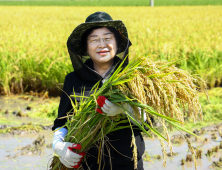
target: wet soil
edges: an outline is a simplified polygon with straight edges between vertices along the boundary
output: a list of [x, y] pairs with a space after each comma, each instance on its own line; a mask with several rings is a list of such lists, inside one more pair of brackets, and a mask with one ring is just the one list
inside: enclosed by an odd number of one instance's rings
[[41, 118], [33, 118], [28, 116], [32, 111], [40, 105], [44, 105], [47, 101], [40, 98], [35, 97], [31, 96], [12, 96], [8, 97], [0, 97], [0, 142], [0, 169], [7, 170], [21, 170], [46, 170], [49, 161], [52, 157], [52, 145], [53, 133], [51, 130], [53, 122], [49, 119]]
[[[203, 128], [197, 133], [203, 140], [190, 136], [189, 140], [190, 140], [196, 152], [197, 160], [197, 169], [200, 170], [218, 169], [222, 168], [222, 161], [221, 163], [222, 157], [222, 141], [221, 130], [222, 126], [220, 123], [219, 125], [211, 126]], [[195, 170], [194, 163], [191, 153], [188, 148], [187, 144], [183, 138], [180, 134], [172, 135], [172, 141], [175, 155], [170, 156], [169, 151], [169, 147], [167, 151], [168, 155], [166, 165], [166, 170]], [[146, 151], [144, 162], [144, 170], [160, 170], [165, 169], [161, 166], [163, 165], [162, 153], [160, 143], [157, 139], [152, 140], [148, 139], [145, 139]]]
[[[21, 110], [25, 113], [28, 113], [34, 109], [35, 105], [29, 105], [33, 102], [30, 98], [26, 99], [22, 98], [18, 100], [18, 98], [12, 99], [8, 98], [8, 102], [4, 103], [7, 100], [0, 98], [0, 109], [2, 113], [0, 115], [0, 131], [3, 130], [10, 129], [10, 131], [0, 135], [0, 169], [9, 170], [15, 169], [22, 170], [46, 170], [49, 162], [53, 157], [51, 148], [53, 136], [53, 132], [51, 131], [52, 121], [40, 118], [34, 118], [18, 116], [16, 111]], [[197, 161], [197, 170], [222, 169], [222, 124], [202, 128], [199, 130], [194, 130], [193, 132], [203, 138], [203, 140], [186, 135], [189, 139], [199, 155]], [[188, 148], [187, 144], [184, 139], [180, 134], [171, 134], [171, 140], [173, 144], [174, 152], [173, 156], [169, 154], [169, 148], [167, 151], [168, 155], [165, 170], [194, 170], [194, 162]], [[162, 170], [163, 158], [160, 143], [157, 139], [152, 140], [148, 138], [145, 138], [146, 152], [144, 155], [144, 170]], [[29, 127], [33, 126], [34, 129], [24, 129], [25, 126]]]
[[[0, 125], [5, 124], [13, 126], [18, 126], [24, 123], [27, 123], [32, 122], [32, 123], [45, 125], [48, 124], [52, 124], [52, 122], [47, 119], [43, 118], [38, 118], [42, 115], [46, 115], [47, 112], [50, 112], [50, 108], [51, 110], [53, 109], [49, 107], [51, 106], [58, 105], [59, 103], [59, 98], [54, 98], [46, 99], [33, 96], [25, 95], [22, 95], [18, 96], [5, 96], [0, 97]], [[41, 114], [40, 116], [35, 116], [35, 114]], [[42, 111], [42, 113], [39, 113], [39, 111]]]
[[[51, 141], [52, 143], [53, 133], [50, 131], [43, 131], [37, 134], [14, 135], [13, 135], [2, 137], [0, 137], [1, 144], [0, 145], [0, 169], [9, 170], [17, 170], [15, 169], [22, 170], [45, 170], [47, 169], [47, 165], [52, 156]], [[39, 135], [40, 137], [44, 136], [43, 140], [38, 137]]]
[[0, 136], [18, 135], [22, 135], [32, 133], [37, 133], [43, 130], [50, 130], [52, 129], [52, 125], [44, 126], [40, 124], [41, 125], [33, 125], [31, 122], [26, 124], [24, 123], [20, 126], [15, 126], [17, 127], [9, 125], [2, 124], [4, 125], [0, 125]]
[[[53, 132], [44, 130], [44, 131], [37, 133], [38, 134], [11, 135], [0, 137], [1, 144], [0, 145], [0, 169], [8, 170], [15, 169], [26, 169], [43, 170], [47, 169], [48, 163], [52, 157], [52, 153], [51, 144], [53, 136]], [[197, 166], [199, 170], [215, 169], [221, 165], [220, 159], [222, 156], [222, 146], [217, 152], [213, 152], [210, 156], [207, 155], [207, 151], [215, 147], [220, 145], [221, 138], [218, 135], [218, 140], [211, 140], [212, 135], [208, 133], [201, 135], [205, 140], [205, 138], [209, 139], [207, 142], [201, 141], [196, 142], [194, 137], [191, 141], [194, 147], [202, 149], [202, 159], [197, 159]], [[165, 170], [194, 170], [194, 161], [187, 162], [186, 159], [187, 154], [189, 154], [187, 145], [184, 141], [179, 145], [174, 145], [174, 149], [175, 155], [171, 156], [168, 154], [167, 162]], [[150, 157], [149, 161], [144, 161], [144, 170], [160, 170], [164, 169], [162, 166], [163, 161], [162, 158], [162, 154], [159, 141], [157, 139], [151, 140], [145, 137], [146, 151]], [[181, 161], [185, 158], [184, 165], [181, 165]]]

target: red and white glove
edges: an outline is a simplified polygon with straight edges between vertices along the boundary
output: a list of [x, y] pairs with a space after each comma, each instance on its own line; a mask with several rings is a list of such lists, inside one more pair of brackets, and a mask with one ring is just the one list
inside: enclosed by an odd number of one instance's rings
[[97, 108], [97, 110], [96, 111], [102, 114], [105, 113], [106, 113], [107, 116], [116, 116], [116, 115], [121, 113], [125, 113], [125, 109], [126, 110], [130, 113], [133, 113], [133, 109], [131, 107], [128, 103], [124, 103], [122, 104], [123, 108], [111, 102], [105, 97], [103, 96], [99, 96], [97, 100], [97, 102], [101, 109]]
[[[115, 104], [114, 104], [107, 99], [107, 98], [103, 96], [99, 96], [97, 100], [97, 102], [101, 109], [97, 108], [96, 111], [101, 114], [106, 113], [108, 117], [109, 116], [114, 116], [121, 113], [125, 113], [125, 110], [135, 119], [135, 116], [133, 114], [134, 112], [131, 106], [127, 103], [123, 103], [122, 106], [126, 109], [124, 110], [123, 108]], [[142, 113], [144, 113], [143, 116], [143, 121], [145, 122], [147, 120], [145, 112]], [[136, 125], [135, 122], [130, 119], [132, 123]], [[139, 109], [140, 115], [142, 114], [141, 111], [140, 107]], [[139, 121], [137, 121], [141, 124], [139, 125], [143, 124]]]
[[59, 141], [55, 144], [54, 149], [54, 153], [59, 156], [59, 159], [63, 165], [64, 164], [67, 168], [79, 168], [79, 165], [84, 157], [85, 153], [84, 152], [78, 153], [78, 154], [72, 151], [73, 149], [77, 149], [77, 150], [81, 149], [81, 145], [77, 144], [75, 144], [68, 142]]

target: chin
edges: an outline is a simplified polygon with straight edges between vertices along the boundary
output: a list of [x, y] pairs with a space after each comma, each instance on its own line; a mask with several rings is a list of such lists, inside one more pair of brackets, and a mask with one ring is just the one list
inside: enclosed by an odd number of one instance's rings
[[110, 60], [99, 60], [100, 63], [109, 63]]
[[114, 58], [112, 58], [109, 56], [103, 56], [105, 57], [102, 57], [98, 60], [101, 62], [105, 63], [110, 61]]

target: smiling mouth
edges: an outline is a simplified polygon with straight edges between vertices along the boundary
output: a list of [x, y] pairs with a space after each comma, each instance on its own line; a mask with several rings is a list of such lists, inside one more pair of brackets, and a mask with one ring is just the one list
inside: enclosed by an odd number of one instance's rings
[[110, 51], [99, 51], [98, 54], [101, 55], [105, 55]]

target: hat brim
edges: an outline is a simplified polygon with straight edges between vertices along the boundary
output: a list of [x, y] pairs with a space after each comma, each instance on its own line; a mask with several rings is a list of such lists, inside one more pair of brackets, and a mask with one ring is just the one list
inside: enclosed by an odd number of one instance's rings
[[83, 23], [77, 26], [73, 31], [69, 37], [67, 43], [71, 43], [70, 44], [75, 52], [76, 53], [79, 55], [84, 55], [82, 49], [81, 38], [85, 31], [93, 27], [97, 26], [112, 27], [119, 31], [122, 41], [118, 48], [117, 54], [123, 52], [127, 46], [128, 36], [127, 30], [124, 24], [121, 20], [114, 20], [110, 21], [106, 21], [92, 22]]

